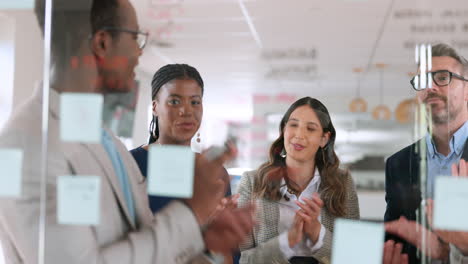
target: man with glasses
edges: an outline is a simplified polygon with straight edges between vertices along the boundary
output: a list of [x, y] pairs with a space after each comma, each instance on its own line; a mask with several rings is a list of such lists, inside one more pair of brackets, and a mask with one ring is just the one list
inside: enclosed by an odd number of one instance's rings
[[[413, 245], [421, 248], [421, 227], [415, 221], [427, 216], [417, 215], [417, 211], [423, 199], [433, 199], [435, 177], [442, 175], [452, 175], [452, 165], [457, 165], [461, 159], [468, 160], [468, 147], [466, 143], [468, 136], [468, 62], [451, 47], [445, 44], [433, 45], [431, 50], [432, 54], [432, 68], [426, 73], [419, 74], [410, 81], [417, 94], [419, 100], [431, 114], [430, 127], [432, 134], [428, 134], [417, 142], [401, 150], [387, 159], [386, 166], [386, 198], [387, 205], [384, 219], [386, 223], [387, 239], [403, 243], [403, 252], [409, 254], [409, 263], [419, 263], [421, 258]], [[468, 255], [466, 251], [462, 252], [456, 245], [449, 246], [450, 241], [445, 241], [433, 233], [428, 238], [430, 250], [425, 253], [433, 259], [447, 260], [449, 252], [454, 256]], [[427, 178], [426, 193], [421, 193], [420, 179], [420, 165], [422, 158], [427, 160]], [[427, 149], [427, 155], [423, 157], [418, 155], [421, 145]]]
[[[128, 0], [55, 0], [46, 2], [52, 5], [51, 85], [47, 115], [48, 134], [47, 142], [42, 142], [42, 118], [41, 113], [43, 106], [42, 90], [38, 89], [25, 103], [15, 111], [0, 135], [0, 148], [22, 149], [24, 155], [21, 198], [0, 199], [0, 237], [7, 263], [43, 263], [52, 264], [117, 263], [126, 264], [187, 263], [193, 261], [205, 261], [201, 254], [206, 250], [225, 253], [236, 248], [253, 227], [252, 207], [237, 209], [226, 209], [213, 214], [224, 193], [222, 162], [231, 158], [235, 151], [227, 151], [211, 162], [202, 155], [196, 156], [192, 199], [172, 202], [162, 211], [154, 215], [150, 211], [147, 197], [146, 184], [134, 159], [121, 142], [108, 129], [102, 129], [101, 143], [93, 144], [82, 142], [63, 142], [60, 138], [60, 123], [64, 120], [60, 113], [60, 93], [93, 93], [102, 94], [127, 92], [133, 89], [136, 65], [146, 42], [147, 34], [141, 33], [134, 8]], [[58, 222], [58, 203], [57, 179], [64, 175], [95, 175], [100, 181], [100, 220], [98, 225], [69, 225]], [[44, 34], [44, 13], [46, 0], [36, 0], [36, 12], [41, 28]], [[46, 159], [46, 178], [42, 179], [42, 158]], [[43, 148], [47, 144], [47, 157], [41, 157]], [[76, 215], [83, 215], [83, 211], [75, 211]], [[41, 192], [43, 186], [47, 186], [45, 193]], [[10, 176], [3, 172], [2, 177]]]

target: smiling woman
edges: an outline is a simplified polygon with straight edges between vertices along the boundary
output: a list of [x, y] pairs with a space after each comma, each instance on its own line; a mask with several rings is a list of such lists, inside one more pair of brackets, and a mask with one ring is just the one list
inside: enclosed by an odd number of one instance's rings
[[[186, 64], [169, 64], [159, 69], [154, 75], [152, 81], [152, 110], [153, 118], [149, 130], [150, 135], [148, 144], [137, 148], [130, 151], [137, 163], [143, 176], [147, 175], [149, 147], [154, 144], [163, 145], [169, 145], [190, 146], [192, 139], [200, 127], [203, 115], [203, 104], [204, 82], [196, 68]], [[153, 213], [158, 212], [171, 202], [174, 198], [159, 196], [149, 195], [149, 204]], [[224, 181], [227, 187], [226, 192], [226, 196], [231, 196], [231, 190], [229, 184], [229, 174], [224, 170]], [[228, 262], [231, 258], [230, 256], [226, 256]], [[234, 201], [228, 198], [224, 201]]]
[[259, 226], [241, 248], [241, 263], [330, 263], [331, 245], [334, 218], [341, 217], [355, 219], [359, 219], [359, 209], [357, 197], [353, 181], [349, 173], [339, 168], [339, 161], [334, 149], [336, 132], [327, 109], [319, 100], [308, 97], [304, 97], [298, 100], [290, 106], [280, 122], [280, 135], [271, 145], [269, 153], [269, 161], [265, 163], [256, 171], [248, 172], [242, 177], [238, 190], [240, 195], [239, 204], [244, 205], [256, 199], [259, 210], [258, 221]]
[[[152, 81], [152, 110], [153, 118], [149, 130], [149, 140], [148, 144], [131, 150], [131, 153], [135, 159], [143, 175], [146, 176], [148, 164], [148, 152], [150, 145], [156, 144], [161, 145], [171, 145], [190, 146], [191, 141], [200, 127], [203, 115], [203, 103], [204, 83], [202, 78], [196, 68], [186, 64], [169, 64], [159, 69], [154, 75]], [[149, 195], [149, 199], [151, 210], [156, 212], [165, 207], [173, 198]], [[231, 191], [228, 184], [226, 192], [227, 197], [231, 195]], [[226, 171], [224, 182], [229, 183], [228, 175]]]

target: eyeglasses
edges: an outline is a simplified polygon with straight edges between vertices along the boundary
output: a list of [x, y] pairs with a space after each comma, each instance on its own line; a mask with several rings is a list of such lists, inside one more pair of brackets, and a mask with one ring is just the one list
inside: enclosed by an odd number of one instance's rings
[[[426, 73], [426, 80], [430, 80], [432, 76], [433, 83], [434, 82], [437, 86], [441, 87], [442, 86], [446, 86], [450, 84], [453, 77], [463, 81], [468, 81], [468, 79], [465, 79], [464, 77], [457, 74], [449, 71], [447, 70], [438, 70], [440, 71], [430, 72]], [[410, 81], [411, 84], [415, 90], [419, 91], [432, 87], [430, 84], [426, 85], [421, 85], [421, 82], [425, 82], [421, 79], [421, 75], [415, 75]]]
[[136, 36], [136, 40], [138, 45], [140, 49], [144, 49], [145, 45], [146, 46], [149, 34], [148, 33], [124, 28], [112, 27], [103, 27], [102, 30], [108, 31], [112, 31], [123, 32], [133, 34]]

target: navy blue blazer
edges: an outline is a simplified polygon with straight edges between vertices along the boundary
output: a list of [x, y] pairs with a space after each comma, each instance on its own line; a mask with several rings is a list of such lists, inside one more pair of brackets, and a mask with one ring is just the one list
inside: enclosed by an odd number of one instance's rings
[[[385, 178], [386, 176], [385, 188], [386, 192], [385, 199], [387, 203], [384, 219], [384, 222], [396, 220], [403, 216], [410, 220], [415, 220], [418, 213], [418, 209], [421, 203], [422, 199], [419, 177], [420, 169], [420, 164], [421, 158], [419, 154], [419, 144], [425, 144], [425, 139], [422, 139], [417, 142], [399, 151], [387, 159], [386, 163]], [[403, 252], [409, 254], [409, 263], [421, 263], [417, 255], [417, 248], [394, 235], [386, 234], [386, 240], [392, 239], [403, 244]], [[468, 161], [468, 145], [465, 141], [464, 150], [461, 158]]]

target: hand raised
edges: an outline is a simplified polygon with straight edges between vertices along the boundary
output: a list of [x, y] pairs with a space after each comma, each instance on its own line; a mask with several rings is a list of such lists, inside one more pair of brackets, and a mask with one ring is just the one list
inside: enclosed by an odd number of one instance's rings
[[232, 209], [237, 208], [238, 204], [238, 200], [240, 196], [240, 194], [236, 194], [231, 196], [222, 198], [216, 209], [218, 211], [228, 208]]
[[[450, 243], [454, 245], [458, 248], [464, 253], [468, 253], [468, 232], [456, 231], [451, 231], [441, 230], [435, 229], [434, 232], [436, 234], [444, 241], [447, 243]], [[427, 202], [427, 216], [430, 226], [433, 226], [433, 208], [434, 204], [433, 200], [429, 199]]]
[[230, 147], [228, 150], [213, 160], [209, 160], [203, 155], [206, 153], [198, 154], [196, 155], [195, 162], [194, 185], [192, 198], [186, 200], [187, 205], [192, 209], [198, 221], [199, 225], [204, 225], [212, 215], [224, 196], [226, 188], [225, 175], [226, 172], [223, 166], [223, 163], [234, 158], [237, 152], [234, 147]]
[[[436, 234], [428, 230], [419, 224], [414, 221], [409, 221], [403, 216], [397, 220], [385, 223], [385, 228], [386, 232], [396, 235], [412, 244], [421, 250], [427, 255], [432, 258], [442, 260], [447, 258], [449, 253], [449, 249], [448, 245], [441, 242]], [[426, 237], [426, 246], [427, 247], [423, 248], [423, 235], [427, 236]]]
[[456, 163], [452, 164], [452, 176], [463, 177], [467, 177], [468, 175], [468, 164], [465, 160], [461, 159], [458, 165], [458, 167]]
[[204, 240], [206, 248], [214, 252], [226, 255], [232, 252], [232, 250], [237, 249], [239, 245], [247, 236], [252, 231], [254, 224], [254, 205], [250, 205], [243, 208], [227, 208], [218, 213], [207, 226], [207, 227], [203, 233]]

